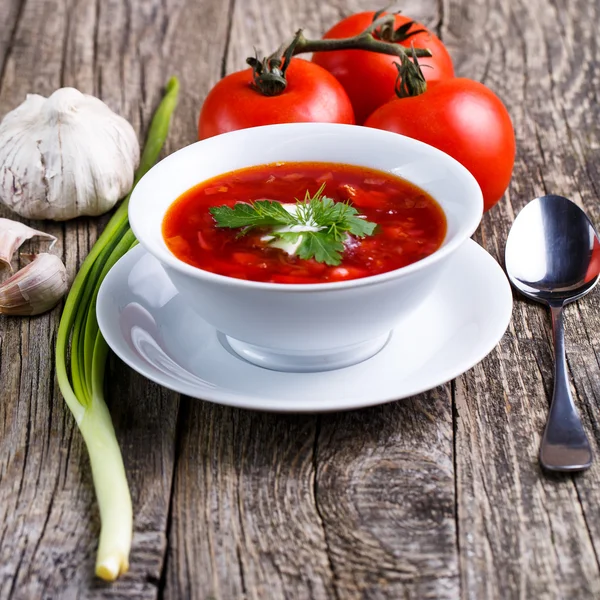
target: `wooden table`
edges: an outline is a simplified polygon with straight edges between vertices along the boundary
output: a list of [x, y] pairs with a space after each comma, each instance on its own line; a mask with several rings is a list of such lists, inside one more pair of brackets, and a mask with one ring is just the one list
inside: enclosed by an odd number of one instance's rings
[[[480, 364], [455, 381], [409, 400], [357, 412], [319, 416], [282, 416], [235, 410], [181, 397], [143, 379], [113, 358], [110, 365], [110, 405], [131, 486], [136, 520], [130, 573], [111, 586], [92, 578], [99, 523], [85, 447], [58, 390], [54, 374], [54, 351], [60, 308], [34, 319], [0, 318], [0, 598], [224, 598], [391, 598], [545, 599], [600, 598], [600, 457], [588, 472], [575, 476], [546, 476], [539, 470], [537, 452], [552, 386], [552, 347], [548, 316], [542, 307], [517, 299], [511, 325], [499, 346]], [[255, 46], [269, 52], [301, 26], [317, 36], [342, 16], [377, 4], [365, 0], [1, 0], [0, 5], [0, 117], [19, 104], [29, 91], [47, 95], [63, 85], [98, 95], [144, 134], [168, 76], [178, 74], [183, 91], [166, 150], [171, 152], [195, 140], [198, 110], [207, 91], [223, 74], [242, 67]], [[513, 118], [519, 147], [513, 180], [505, 199], [485, 217], [475, 239], [500, 261], [511, 221], [528, 200], [549, 191], [569, 196], [586, 208], [593, 221], [600, 226], [600, 47], [596, 39], [600, 13], [599, 0], [414, 0], [403, 3], [404, 11], [437, 30], [452, 52], [458, 73], [485, 82], [503, 98]], [[577, 402], [597, 457], [600, 453], [600, 291], [567, 310], [567, 353]], [[107, 220], [82, 219], [66, 224], [44, 224], [44, 228], [59, 237], [58, 249], [72, 277]]]

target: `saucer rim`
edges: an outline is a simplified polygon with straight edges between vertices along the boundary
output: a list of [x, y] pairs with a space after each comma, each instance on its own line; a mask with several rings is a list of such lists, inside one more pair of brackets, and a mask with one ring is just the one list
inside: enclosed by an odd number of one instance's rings
[[[467, 361], [456, 361], [452, 368], [438, 371], [438, 376], [429, 380], [426, 385], [396, 392], [391, 396], [385, 393], [375, 396], [366, 396], [359, 399], [355, 398], [344, 403], [337, 400], [329, 405], [300, 405], [297, 400], [286, 400], [262, 399], [252, 395], [246, 395], [218, 386], [213, 390], [194, 391], [194, 385], [164, 375], [150, 368], [129, 349], [122, 336], [116, 341], [111, 337], [109, 326], [105, 321], [104, 298], [113, 279], [117, 277], [121, 278], [123, 269], [130, 271], [130, 267], [124, 267], [125, 263], [135, 264], [146, 254], [156, 258], [141, 245], [134, 247], [115, 264], [103, 282], [98, 293], [96, 311], [100, 330], [110, 348], [127, 366], [151, 381], [177, 393], [193, 398], [231, 407], [275, 413], [312, 414], [355, 410], [388, 403], [412, 397], [431, 390], [453, 380], [471, 369], [489, 355], [501, 340], [511, 321], [513, 304], [512, 290], [503, 270], [494, 258], [483, 248], [472, 239], [467, 239], [464, 244], [468, 253], [483, 253], [490, 264], [489, 278], [501, 279], [505, 289], [506, 299], [502, 304], [503, 314], [498, 310], [498, 319], [494, 320], [493, 331], [486, 336], [488, 343], [482, 345], [482, 349]], [[290, 377], [299, 377], [302, 373], [289, 372]], [[281, 375], [282, 371], [274, 371]]]

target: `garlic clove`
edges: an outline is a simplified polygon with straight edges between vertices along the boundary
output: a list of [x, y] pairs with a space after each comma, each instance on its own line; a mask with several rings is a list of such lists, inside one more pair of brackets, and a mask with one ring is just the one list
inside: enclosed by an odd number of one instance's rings
[[27, 316], [40, 314], [53, 308], [67, 292], [68, 286], [66, 268], [60, 259], [52, 254], [42, 253], [31, 257], [32, 261], [0, 285], [0, 314]]
[[23, 243], [23, 242], [36, 236], [51, 240], [50, 249], [53, 247], [57, 240], [55, 236], [34, 229], [22, 223], [4, 218], [0, 218], [0, 268], [4, 263], [12, 272], [11, 260], [15, 252]]

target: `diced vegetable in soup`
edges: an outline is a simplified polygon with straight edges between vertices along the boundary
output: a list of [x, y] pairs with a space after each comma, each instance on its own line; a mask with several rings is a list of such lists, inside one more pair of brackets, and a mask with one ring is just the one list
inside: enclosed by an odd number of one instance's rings
[[404, 267], [433, 253], [443, 242], [446, 231], [446, 217], [435, 200], [421, 189], [402, 179], [380, 171], [343, 164], [301, 163], [277, 163], [248, 168], [224, 174], [196, 186], [177, 199], [168, 210], [163, 223], [163, 236], [170, 251], [180, 260], [204, 270], [231, 277], [262, 282], [304, 284], [335, 282], [371, 276]]

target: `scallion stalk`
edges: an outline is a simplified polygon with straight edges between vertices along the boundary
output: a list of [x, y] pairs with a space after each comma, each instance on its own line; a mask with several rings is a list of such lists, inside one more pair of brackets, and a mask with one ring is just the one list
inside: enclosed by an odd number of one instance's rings
[[[108, 347], [99, 330], [95, 310], [99, 287], [109, 270], [137, 242], [128, 223], [128, 206], [131, 191], [118, 208], [83, 263], [75, 278], [65, 303], [57, 334], [56, 371], [60, 390], [80, 429], [88, 450], [101, 520], [101, 528], [96, 564], [96, 574], [104, 580], [112, 581], [128, 570], [132, 533], [132, 510], [131, 499], [122, 458], [109, 412], [104, 399], [104, 375], [108, 353]], [[177, 102], [179, 84], [177, 78], [171, 78], [166, 87], [165, 94], [152, 120], [146, 142], [134, 180], [134, 187], [141, 178], [156, 162], [166, 139], [172, 114]]]

